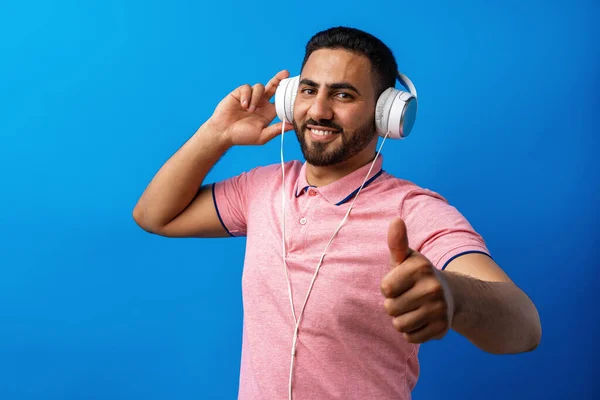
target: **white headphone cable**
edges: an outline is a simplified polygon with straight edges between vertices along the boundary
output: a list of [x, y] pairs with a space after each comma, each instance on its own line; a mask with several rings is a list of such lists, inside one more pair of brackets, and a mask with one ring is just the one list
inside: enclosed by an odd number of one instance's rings
[[294, 309], [293, 300], [286, 259], [285, 232], [285, 182], [284, 159], [284, 153], [283, 149], [285, 126], [284, 120], [282, 124], [281, 148], [280, 153], [281, 157], [283, 186], [282, 194], [282, 236], [283, 260], [287, 283], [290, 302], [295, 325], [291, 357], [289, 384], [289, 400], [292, 400], [292, 382], [294, 361], [296, 352], [296, 347], [300, 324], [308, 299], [321, 266], [328, 249], [337, 234], [347, 219], [352, 209], [370, 174], [388, 136], [390, 132], [388, 131], [385, 136], [365, 178], [345, 215], [327, 245], [322, 255], [310, 285], [302, 308], [297, 320]]
[[286, 255], [285, 222], [285, 195], [286, 197], [285, 188], [285, 175], [284, 152], [284, 145], [285, 121], [282, 121], [281, 144], [280, 153], [281, 157], [282, 175], [282, 242], [282, 251], [283, 263], [285, 271], [289, 297], [293, 317], [296, 324], [296, 319], [291, 288], [286, 260]]

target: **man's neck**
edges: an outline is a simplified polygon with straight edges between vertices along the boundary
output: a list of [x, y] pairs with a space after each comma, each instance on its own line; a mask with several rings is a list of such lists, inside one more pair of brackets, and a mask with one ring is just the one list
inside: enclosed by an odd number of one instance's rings
[[373, 151], [366, 153], [360, 153], [348, 160], [344, 162], [329, 166], [322, 167], [314, 166], [307, 162], [306, 175], [307, 181], [310, 185], [320, 187], [330, 184], [357, 170], [373, 161], [375, 155]]

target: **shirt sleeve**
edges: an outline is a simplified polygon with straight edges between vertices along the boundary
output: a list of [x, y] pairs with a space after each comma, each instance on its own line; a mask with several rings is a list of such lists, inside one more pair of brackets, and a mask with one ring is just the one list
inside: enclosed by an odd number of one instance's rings
[[221, 223], [230, 236], [239, 237], [246, 236], [247, 230], [247, 220], [249, 201], [248, 193], [249, 193], [254, 170], [242, 173], [241, 174], [213, 184], [212, 189], [214, 205]]
[[449, 204], [446, 199], [434, 192], [426, 189], [417, 189], [408, 193], [402, 204], [400, 214], [406, 224], [409, 241], [409, 247], [424, 255], [437, 269], [443, 269], [456, 257], [469, 253], [482, 253], [492, 257], [483, 239], [474, 229], [464, 216], [454, 207]]

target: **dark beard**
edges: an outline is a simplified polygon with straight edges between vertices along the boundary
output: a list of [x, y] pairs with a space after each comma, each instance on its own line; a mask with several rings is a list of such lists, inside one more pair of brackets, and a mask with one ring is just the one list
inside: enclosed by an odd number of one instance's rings
[[[371, 141], [375, 134], [375, 126], [373, 121], [365, 124], [358, 129], [351, 135], [347, 135], [340, 126], [329, 120], [322, 120], [317, 122], [309, 118], [300, 129], [294, 120], [293, 125], [304, 157], [308, 163], [314, 166], [322, 167], [334, 165], [346, 161], [362, 151]], [[309, 146], [305, 137], [308, 124], [331, 128], [338, 131], [337, 135], [341, 135], [341, 145], [335, 148], [327, 150], [327, 146], [332, 146], [332, 143], [318, 143], [313, 142]]]

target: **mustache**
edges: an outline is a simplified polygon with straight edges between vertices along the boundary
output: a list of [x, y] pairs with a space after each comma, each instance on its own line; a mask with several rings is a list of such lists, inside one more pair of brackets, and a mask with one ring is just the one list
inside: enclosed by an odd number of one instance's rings
[[342, 133], [343, 131], [342, 127], [330, 120], [322, 120], [318, 121], [318, 122], [312, 119], [309, 119], [302, 124], [302, 131], [306, 131], [308, 124], [313, 125], [320, 126], [333, 129]]

